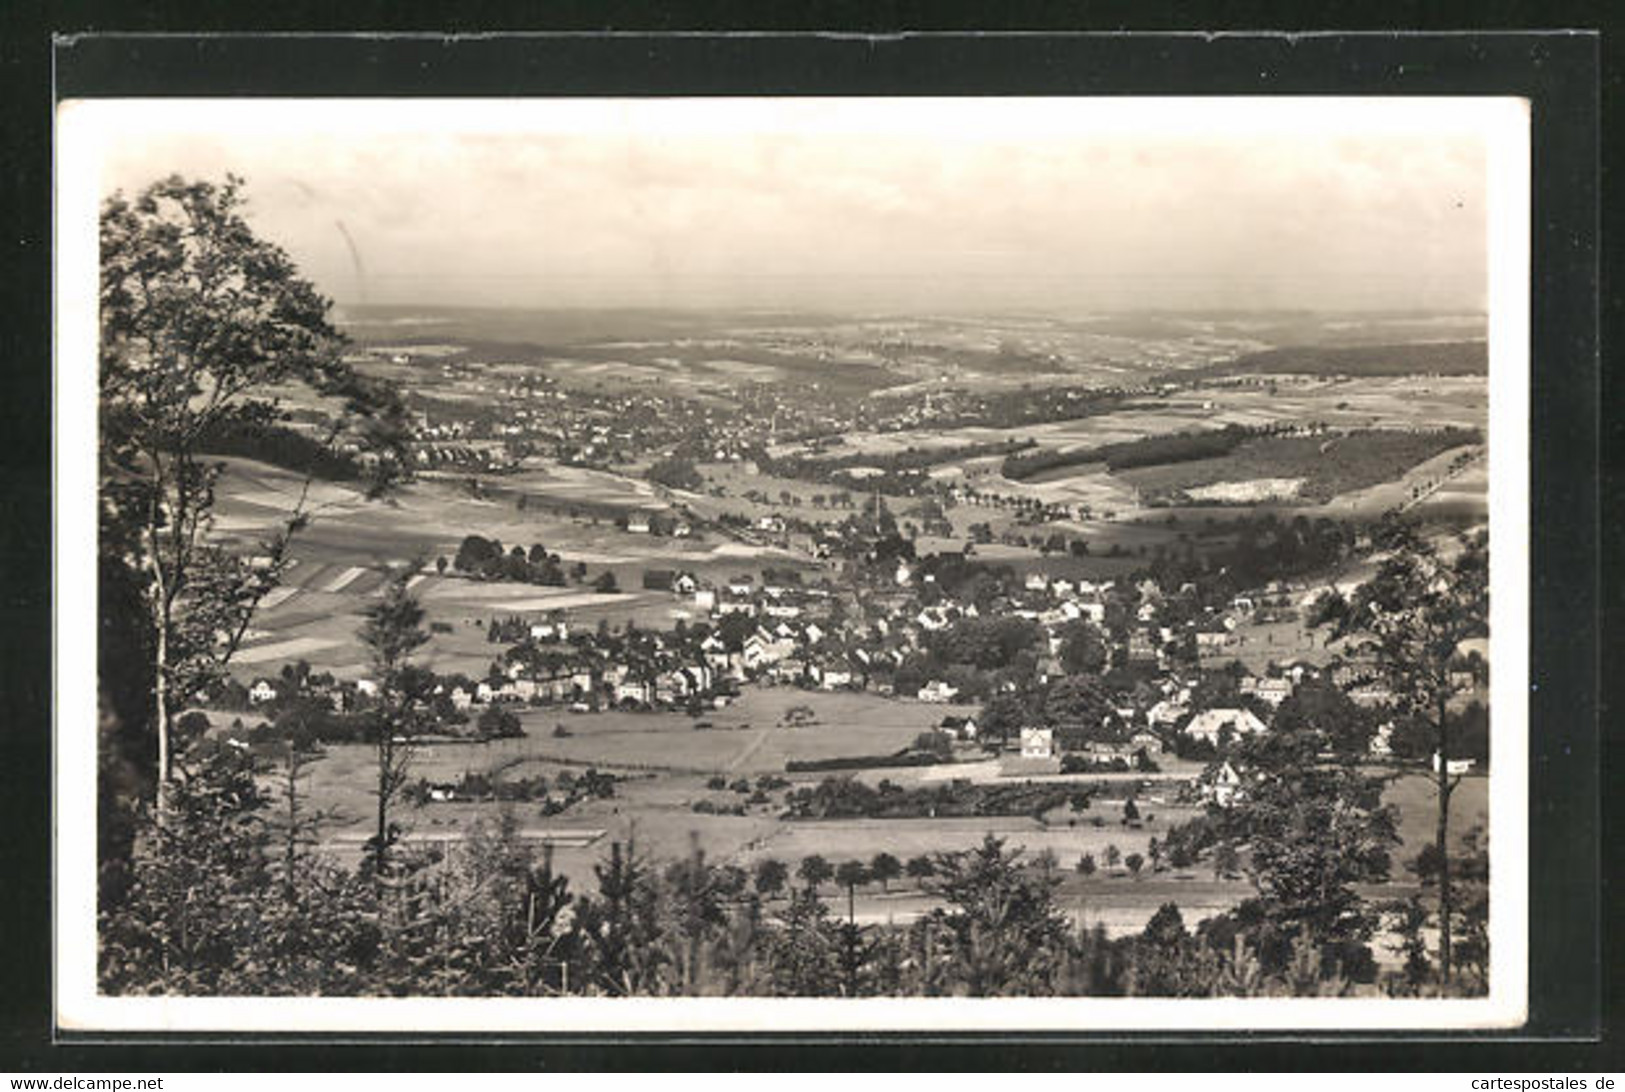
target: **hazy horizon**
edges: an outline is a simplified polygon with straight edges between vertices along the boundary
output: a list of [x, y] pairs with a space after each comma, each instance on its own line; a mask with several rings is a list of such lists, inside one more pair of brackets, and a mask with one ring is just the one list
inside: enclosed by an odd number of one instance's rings
[[342, 306], [917, 312], [1332, 311], [1483, 312], [1487, 299], [1487, 153], [1481, 120], [1410, 100], [1345, 100], [1329, 106], [1271, 100], [751, 100], [541, 100], [525, 103], [148, 103], [149, 112], [113, 109], [104, 139], [103, 192], [132, 191], [172, 171], [199, 178], [243, 174], [255, 229], [286, 247], [308, 277]]

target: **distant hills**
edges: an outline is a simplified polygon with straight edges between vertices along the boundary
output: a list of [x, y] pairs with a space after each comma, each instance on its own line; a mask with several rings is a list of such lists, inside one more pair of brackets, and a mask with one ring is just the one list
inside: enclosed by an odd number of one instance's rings
[[1212, 376], [1247, 374], [1297, 374], [1371, 377], [1417, 375], [1488, 375], [1487, 343], [1483, 341], [1443, 341], [1385, 345], [1284, 347], [1243, 354], [1233, 360], [1172, 373], [1166, 378], [1184, 380]]

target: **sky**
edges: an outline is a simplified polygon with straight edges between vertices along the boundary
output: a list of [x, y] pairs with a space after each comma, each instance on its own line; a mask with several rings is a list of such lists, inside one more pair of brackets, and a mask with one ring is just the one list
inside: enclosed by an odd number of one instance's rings
[[59, 120], [60, 138], [88, 141], [100, 151], [102, 192], [133, 192], [170, 171], [193, 177], [244, 176], [254, 229], [288, 249], [308, 278], [340, 304], [738, 308], [960, 312], [1024, 310], [1078, 314], [1127, 309], [1384, 309], [1476, 311], [1485, 307], [1489, 114], [1459, 100], [789, 99], [613, 100], [279, 102], [246, 100], [69, 104]]

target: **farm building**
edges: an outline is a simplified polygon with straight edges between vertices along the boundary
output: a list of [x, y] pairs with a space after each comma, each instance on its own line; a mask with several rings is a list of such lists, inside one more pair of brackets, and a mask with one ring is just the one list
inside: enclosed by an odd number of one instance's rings
[[1277, 705], [1292, 697], [1292, 681], [1288, 679], [1262, 679], [1246, 676], [1241, 682], [1240, 690], [1243, 695], [1252, 695], [1262, 702], [1268, 702], [1272, 705]]
[[1202, 799], [1223, 808], [1229, 808], [1243, 792], [1243, 779], [1236, 769], [1228, 762], [1224, 762], [1204, 773], [1200, 781]]
[[1388, 758], [1392, 756], [1391, 738], [1395, 727], [1393, 722], [1389, 721], [1379, 726], [1371, 738], [1368, 745], [1368, 753], [1375, 758]]
[[1176, 723], [1187, 714], [1188, 710], [1182, 702], [1169, 699], [1164, 699], [1151, 706], [1147, 713], [1147, 721], [1153, 725], [1171, 725]]
[[1134, 751], [1145, 751], [1148, 755], [1160, 753], [1165, 749], [1163, 741], [1158, 735], [1145, 731], [1135, 733], [1131, 736], [1129, 742]]
[[1219, 708], [1207, 710], [1196, 715], [1184, 728], [1184, 734], [1197, 739], [1203, 739], [1216, 744], [1220, 735], [1227, 726], [1238, 736], [1257, 734], [1265, 731], [1265, 724], [1249, 710], [1234, 708]]
[[1020, 733], [1021, 758], [1026, 759], [1048, 759], [1053, 757], [1055, 752], [1053, 728], [1023, 727]]

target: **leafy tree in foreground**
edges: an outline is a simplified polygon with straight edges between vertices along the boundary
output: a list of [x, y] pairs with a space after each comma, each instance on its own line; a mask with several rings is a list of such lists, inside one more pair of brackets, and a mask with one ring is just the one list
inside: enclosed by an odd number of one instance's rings
[[1355, 651], [1374, 658], [1401, 711], [1429, 723], [1434, 731], [1436, 764], [1434, 783], [1437, 799], [1434, 848], [1438, 858], [1439, 977], [1448, 986], [1453, 972], [1453, 899], [1449, 836], [1450, 799], [1461, 778], [1451, 773], [1448, 760], [1460, 757], [1458, 741], [1452, 737], [1451, 703], [1465, 690], [1452, 668], [1464, 641], [1488, 636], [1488, 539], [1484, 531], [1461, 535], [1443, 547], [1424, 537], [1413, 523], [1393, 522], [1380, 529], [1379, 544], [1388, 552], [1374, 576], [1343, 602], [1328, 596], [1319, 613]]
[[270, 799], [255, 783], [251, 761], [231, 748], [218, 748], [199, 758], [190, 777], [174, 785], [168, 819], [147, 832], [157, 841], [156, 852], [138, 857], [129, 891], [116, 910], [102, 914], [98, 930], [101, 989], [110, 993], [146, 992], [194, 994], [233, 992], [246, 958], [254, 953], [258, 918], [263, 909], [281, 901], [272, 896], [264, 812]]
[[[164, 811], [174, 759], [172, 720], [200, 690], [221, 677], [261, 599], [276, 585], [287, 564], [289, 540], [309, 519], [302, 494], [262, 547], [260, 563], [232, 555], [211, 540], [216, 485], [224, 467], [205, 458], [209, 437], [274, 423], [280, 414], [271, 388], [290, 385], [306, 388], [331, 410], [322, 451], [344, 436], [373, 449], [374, 493], [400, 472], [405, 417], [390, 389], [360, 377], [340, 357], [341, 338], [328, 320], [329, 303], [302, 277], [283, 249], [256, 236], [244, 216], [241, 178], [230, 177], [220, 185], [170, 176], [131, 198], [115, 193], [100, 210], [100, 538], [105, 612], [120, 602], [140, 610], [104, 634], [102, 674], [125, 730], [152, 734], [157, 808]], [[142, 667], [109, 663], [110, 658], [142, 657]]]
[[1041, 995], [1054, 992], [1060, 960], [1067, 948], [1066, 922], [1055, 903], [1054, 894], [1060, 878], [1053, 876], [1035, 876], [1020, 867], [1021, 850], [1005, 852], [1004, 841], [989, 834], [975, 850], [936, 856], [936, 870], [940, 880], [939, 889], [950, 909], [934, 911], [930, 917], [941, 925], [952, 954], [942, 969], [970, 996]]
[[1238, 745], [1238, 763], [1250, 773], [1245, 789], [1222, 815], [1226, 842], [1249, 845], [1249, 874], [1260, 896], [1253, 906], [1252, 931], [1267, 972], [1281, 971], [1300, 940], [1315, 947], [1328, 971], [1339, 965], [1351, 976], [1367, 981], [1375, 970], [1367, 944], [1378, 925], [1378, 910], [1358, 893], [1361, 886], [1388, 880], [1392, 851], [1398, 844], [1397, 809], [1381, 801], [1387, 777], [1366, 775], [1353, 760], [1331, 754], [1326, 733], [1307, 730], [1298, 733], [1274, 732], [1249, 737]]
[[579, 896], [574, 907], [578, 973], [574, 976], [584, 989], [616, 996], [656, 995], [663, 992], [671, 956], [661, 941], [665, 930], [661, 917], [658, 891], [644, 862], [632, 846], [613, 843], [608, 861], [594, 867], [600, 885], [596, 896]]
[[829, 909], [810, 886], [794, 892], [776, 930], [768, 934], [767, 953], [774, 992], [780, 996], [799, 997], [833, 996], [837, 993], [842, 979], [839, 938], [835, 924], [829, 919]]
[[1213, 992], [1218, 958], [1189, 933], [1177, 905], [1170, 902], [1162, 905], [1149, 921], [1140, 935], [1131, 941], [1131, 993], [1141, 996], [1207, 996]]
[[378, 876], [384, 876], [390, 848], [397, 834], [389, 820], [389, 810], [406, 785], [412, 753], [411, 740], [417, 726], [418, 717], [430, 689], [431, 676], [410, 663], [411, 655], [429, 639], [422, 627], [425, 611], [407, 587], [413, 570], [409, 566], [396, 573], [385, 588], [383, 599], [365, 609], [366, 621], [357, 634], [370, 653], [378, 677], [379, 701], [372, 723], [376, 761], [376, 830], [369, 848]]

